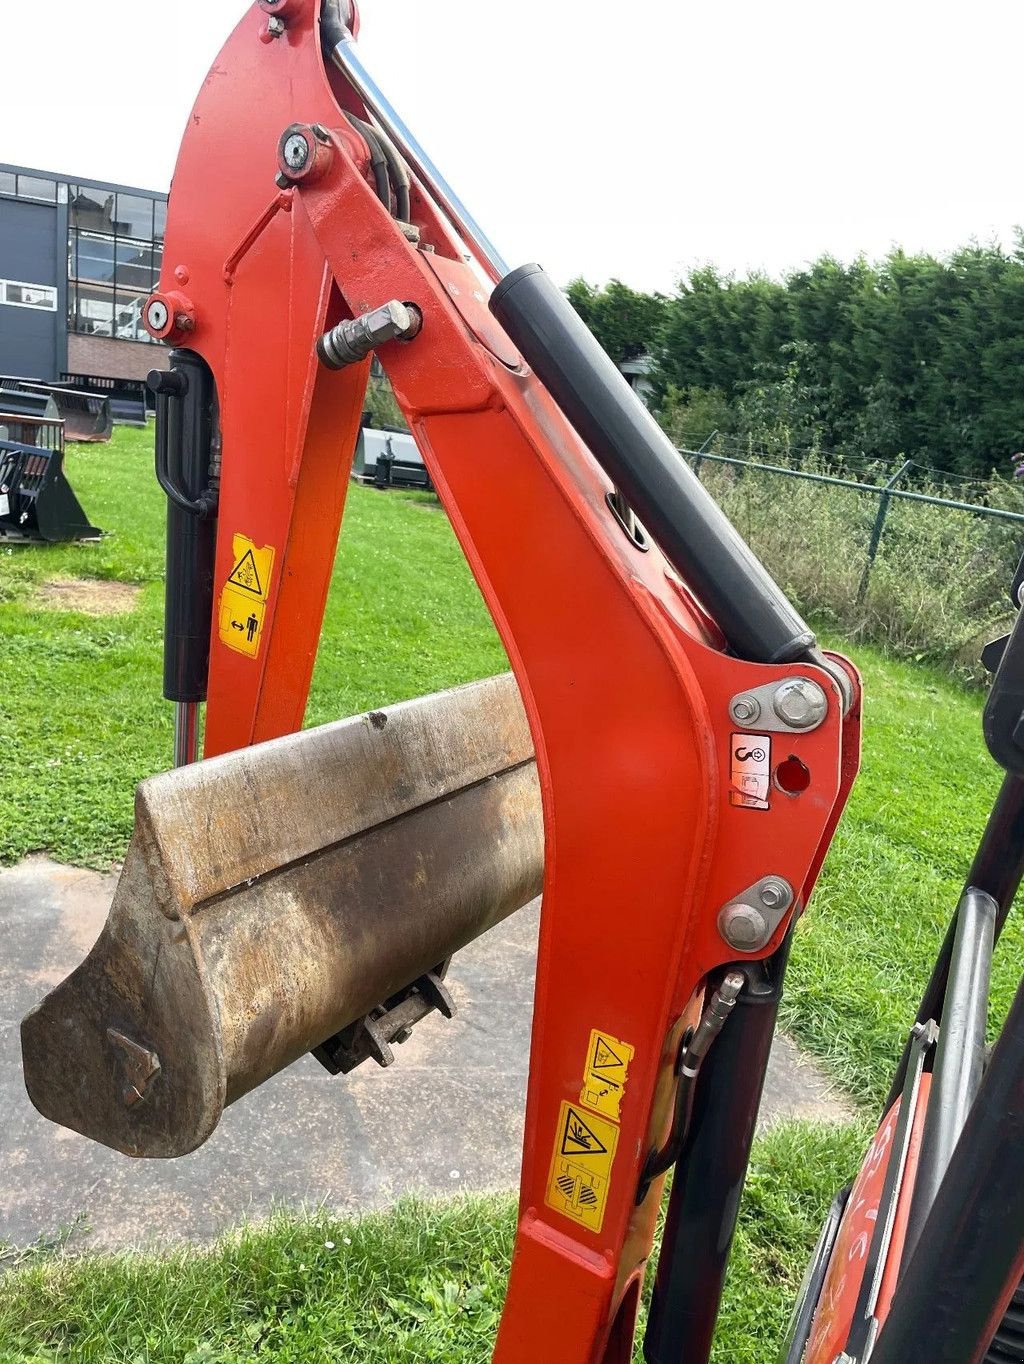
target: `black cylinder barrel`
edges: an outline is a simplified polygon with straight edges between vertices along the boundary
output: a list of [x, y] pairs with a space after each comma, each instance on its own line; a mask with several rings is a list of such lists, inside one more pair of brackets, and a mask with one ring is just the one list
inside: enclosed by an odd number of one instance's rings
[[700, 1070], [686, 1141], [675, 1170], [644, 1342], [644, 1357], [648, 1364], [708, 1364], [753, 1139], [780, 1000], [790, 939], [764, 965], [753, 963], [747, 968], [748, 984]]
[[187, 511], [180, 501], [199, 502], [210, 488], [214, 441], [219, 432], [215, 384], [206, 363], [191, 351], [174, 351], [171, 370], [150, 374], [150, 386], [156, 394], [157, 467], [180, 493], [180, 500], [168, 497], [164, 642], [164, 698], [178, 703], [199, 703], [206, 699], [214, 586], [216, 519], [206, 510]]
[[784, 662], [808, 658], [816, 643], [812, 632], [653, 419], [560, 290], [538, 265], [526, 265], [508, 275], [493, 291], [490, 309], [657, 544], [715, 619], [735, 653], [753, 662]]

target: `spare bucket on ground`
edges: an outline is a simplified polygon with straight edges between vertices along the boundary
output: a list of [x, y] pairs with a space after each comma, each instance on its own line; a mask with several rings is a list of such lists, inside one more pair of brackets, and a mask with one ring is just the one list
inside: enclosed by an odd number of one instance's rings
[[46, 396], [53, 399], [59, 416], [64, 422], [65, 440], [93, 443], [109, 441], [114, 428], [109, 398], [105, 395], [75, 388], [69, 383], [45, 383], [39, 380], [14, 376], [0, 376], [0, 407], [5, 406], [6, 393], [17, 392]]

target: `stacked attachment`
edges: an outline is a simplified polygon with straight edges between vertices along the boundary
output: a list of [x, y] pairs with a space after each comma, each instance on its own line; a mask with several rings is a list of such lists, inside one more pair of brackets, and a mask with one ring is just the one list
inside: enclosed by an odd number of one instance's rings
[[56, 542], [99, 538], [103, 532], [91, 524], [68, 482], [63, 469], [63, 452], [0, 438], [0, 542]]
[[113, 425], [110, 403], [107, 395], [76, 389], [69, 383], [44, 383], [38, 380], [13, 376], [0, 376], [0, 407], [9, 412], [13, 404], [21, 404], [25, 394], [42, 399], [51, 399], [63, 424], [64, 436], [67, 440], [92, 443], [109, 441], [112, 435]]

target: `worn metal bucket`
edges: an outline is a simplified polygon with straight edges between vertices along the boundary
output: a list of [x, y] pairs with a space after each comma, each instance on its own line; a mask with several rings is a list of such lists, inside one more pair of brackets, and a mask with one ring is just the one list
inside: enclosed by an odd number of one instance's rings
[[22, 1023], [24, 1073], [30, 1098], [44, 1116], [129, 1155], [169, 1157], [186, 1154], [208, 1139], [226, 1106], [376, 1007], [540, 893], [543, 862], [541, 803], [530, 735], [515, 681], [507, 674], [154, 776], [137, 789], [135, 829], [107, 923], [90, 955]]

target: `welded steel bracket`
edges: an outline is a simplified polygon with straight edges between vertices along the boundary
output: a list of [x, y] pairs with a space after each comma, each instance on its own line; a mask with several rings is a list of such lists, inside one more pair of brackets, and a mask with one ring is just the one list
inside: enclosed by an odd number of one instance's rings
[[424, 975], [355, 1022], [326, 1040], [311, 1053], [331, 1075], [348, 1074], [366, 1060], [373, 1059], [382, 1069], [392, 1065], [395, 1059], [393, 1047], [408, 1040], [415, 1025], [435, 1012], [450, 1020], [457, 1012], [454, 999], [442, 981], [450, 963], [446, 961]]

